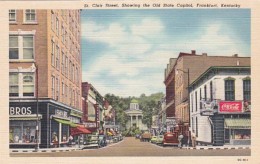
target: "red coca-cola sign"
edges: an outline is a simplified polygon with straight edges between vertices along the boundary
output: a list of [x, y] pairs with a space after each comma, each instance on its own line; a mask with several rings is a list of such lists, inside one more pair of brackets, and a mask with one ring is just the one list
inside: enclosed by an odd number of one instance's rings
[[219, 112], [222, 113], [241, 113], [243, 109], [242, 102], [243, 101], [220, 101], [219, 104]]

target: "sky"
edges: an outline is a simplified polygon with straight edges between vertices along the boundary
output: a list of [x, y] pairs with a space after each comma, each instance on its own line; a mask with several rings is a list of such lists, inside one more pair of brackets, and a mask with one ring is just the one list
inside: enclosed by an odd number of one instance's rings
[[250, 30], [251, 18], [250, 9], [183, 9], [141, 10], [143, 9], [129, 10], [82, 10], [81, 17], [81, 26], [82, 30], [81, 35], [82, 63], [82, 78], [83, 82], [88, 82], [92, 84], [98, 92], [104, 95], [108, 93], [123, 97], [133, 96], [138, 97], [142, 94], [149, 95], [153, 93], [161, 92], [165, 93], [164, 76], [164, 71], [168, 63], [170, 58], [177, 58], [180, 52], [190, 53], [193, 49], [198, 54], [206, 53], [210, 56], [230, 56], [234, 54], [241, 56], [251, 56], [250, 41]]

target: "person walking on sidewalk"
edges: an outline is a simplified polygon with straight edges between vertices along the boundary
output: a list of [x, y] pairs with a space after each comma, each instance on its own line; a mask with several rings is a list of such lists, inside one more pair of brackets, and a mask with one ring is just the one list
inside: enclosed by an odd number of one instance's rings
[[191, 137], [192, 143], [192, 147], [195, 148], [196, 148], [196, 135], [193, 133]]
[[182, 133], [180, 133], [180, 135], [178, 137], [179, 144], [178, 145], [179, 148], [182, 148], [182, 143], [184, 135], [183, 137]]

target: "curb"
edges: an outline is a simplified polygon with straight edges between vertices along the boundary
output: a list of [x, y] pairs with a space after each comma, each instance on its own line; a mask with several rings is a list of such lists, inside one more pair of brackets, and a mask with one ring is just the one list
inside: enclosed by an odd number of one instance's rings
[[187, 147], [188, 148], [183, 147], [184, 149], [197, 150], [231, 150], [246, 149], [252, 149], [249, 147], [214, 147], [216, 148], [212, 147], [204, 147], [206, 148], [202, 147], [204, 148], [198, 147], [197, 148]]
[[79, 150], [84, 150], [79, 148], [78, 148], [76, 149], [71, 149], [57, 150], [45, 150], [47, 149], [43, 150], [37, 150], [39, 151], [33, 150], [10, 150], [10, 153], [38, 153], [53, 152], [67, 152]]

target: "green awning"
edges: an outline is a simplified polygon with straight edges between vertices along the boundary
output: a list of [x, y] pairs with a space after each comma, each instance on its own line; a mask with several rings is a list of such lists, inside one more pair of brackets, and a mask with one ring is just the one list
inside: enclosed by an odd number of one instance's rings
[[234, 129], [251, 129], [251, 119], [245, 118], [226, 118], [225, 121], [225, 128]]
[[71, 127], [77, 127], [77, 124], [74, 123], [70, 121], [66, 120], [65, 120], [54, 118], [54, 120], [60, 123], [68, 125]]

